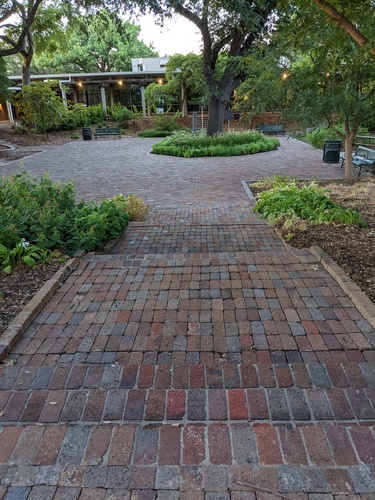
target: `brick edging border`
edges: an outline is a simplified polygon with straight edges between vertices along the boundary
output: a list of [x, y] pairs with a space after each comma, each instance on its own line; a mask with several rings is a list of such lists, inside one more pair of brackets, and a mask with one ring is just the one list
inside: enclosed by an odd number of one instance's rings
[[375, 329], [375, 304], [370, 299], [351, 278], [347, 275], [343, 269], [318, 246], [315, 245], [310, 248], [311, 253], [316, 257], [321, 264], [337, 282], [371, 326]]
[[0, 337], [0, 362], [4, 359], [12, 347], [21, 337], [31, 323], [69, 275], [77, 266], [86, 253], [85, 251], [77, 251], [72, 258], [67, 261], [64, 266], [60, 269], [47, 281], [43, 285], [15, 318]]

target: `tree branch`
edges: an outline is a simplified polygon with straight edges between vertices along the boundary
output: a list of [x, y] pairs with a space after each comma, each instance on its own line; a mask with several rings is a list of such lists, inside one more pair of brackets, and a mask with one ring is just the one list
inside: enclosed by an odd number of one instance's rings
[[[372, 45], [369, 39], [363, 35], [347, 17], [328, 2], [325, 0], [314, 0], [315, 4], [321, 9], [325, 11], [336, 25], [344, 29], [352, 38], [356, 42], [361, 46]], [[375, 55], [375, 48], [370, 48], [369, 50], [372, 55]]]

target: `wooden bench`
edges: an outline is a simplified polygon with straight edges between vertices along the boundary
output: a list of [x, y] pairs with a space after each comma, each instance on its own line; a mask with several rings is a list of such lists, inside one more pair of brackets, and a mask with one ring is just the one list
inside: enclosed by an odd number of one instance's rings
[[110, 136], [117, 136], [121, 139], [121, 133], [120, 128], [114, 127], [98, 127], [94, 132], [94, 137], [96, 138]]
[[[358, 176], [364, 171], [369, 171], [375, 175], [375, 150], [362, 146], [358, 146], [352, 156], [352, 162], [355, 167], [359, 168]], [[346, 158], [345, 153], [341, 153], [340, 157], [342, 161], [341, 167], [343, 167], [345, 163]]]
[[256, 129], [260, 132], [268, 135], [281, 134], [285, 135], [286, 131], [284, 125], [282, 124], [261, 124], [256, 127]]

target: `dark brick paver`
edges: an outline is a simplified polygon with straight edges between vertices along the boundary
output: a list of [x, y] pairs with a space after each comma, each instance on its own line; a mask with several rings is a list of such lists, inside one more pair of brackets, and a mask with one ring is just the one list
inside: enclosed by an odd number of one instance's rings
[[[153, 140], [127, 139], [120, 141], [76, 142], [24, 160], [24, 167], [39, 175], [48, 168], [55, 179], [75, 179], [78, 195], [97, 200], [121, 192], [141, 195], [151, 206], [146, 222], [132, 223], [108, 255], [88, 254], [40, 313], [0, 368], [0, 499], [65, 499], [266, 500], [278, 498], [316, 500], [371, 499], [375, 494], [375, 444], [374, 429], [375, 409], [374, 330], [340, 286], [309, 250], [292, 252], [252, 210], [254, 201], [246, 195], [242, 182], [276, 174], [298, 175], [307, 178], [333, 178], [343, 176], [339, 165], [323, 165], [320, 152], [294, 140], [281, 138], [281, 150], [251, 157], [192, 159], [160, 157], [148, 154]], [[5, 175], [16, 171], [15, 162], [3, 166]]]

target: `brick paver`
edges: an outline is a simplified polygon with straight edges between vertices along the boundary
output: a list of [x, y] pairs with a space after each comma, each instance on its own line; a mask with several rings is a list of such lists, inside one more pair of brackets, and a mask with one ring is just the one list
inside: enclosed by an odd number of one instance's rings
[[[323, 165], [320, 152], [294, 140], [282, 138], [280, 151], [248, 157], [229, 158], [181, 159], [149, 155], [152, 140], [126, 139], [120, 141], [76, 142], [24, 160], [24, 167], [39, 175], [48, 167], [54, 179], [74, 179], [79, 195], [94, 200], [121, 192], [141, 195], [151, 206], [147, 221], [131, 224], [109, 255], [88, 254], [46, 305], [0, 367], [0, 499], [164, 499], [168, 500], [317, 499], [372, 498], [375, 494], [374, 455], [375, 381], [374, 358], [375, 332], [337, 282], [308, 250], [292, 252], [252, 210], [254, 201], [247, 196], [242, 181], [278, 174], [325, 178], [342, 177], [339, 165]], [[15, 163], [4, 166], [5, 175], [16, 171]]]

